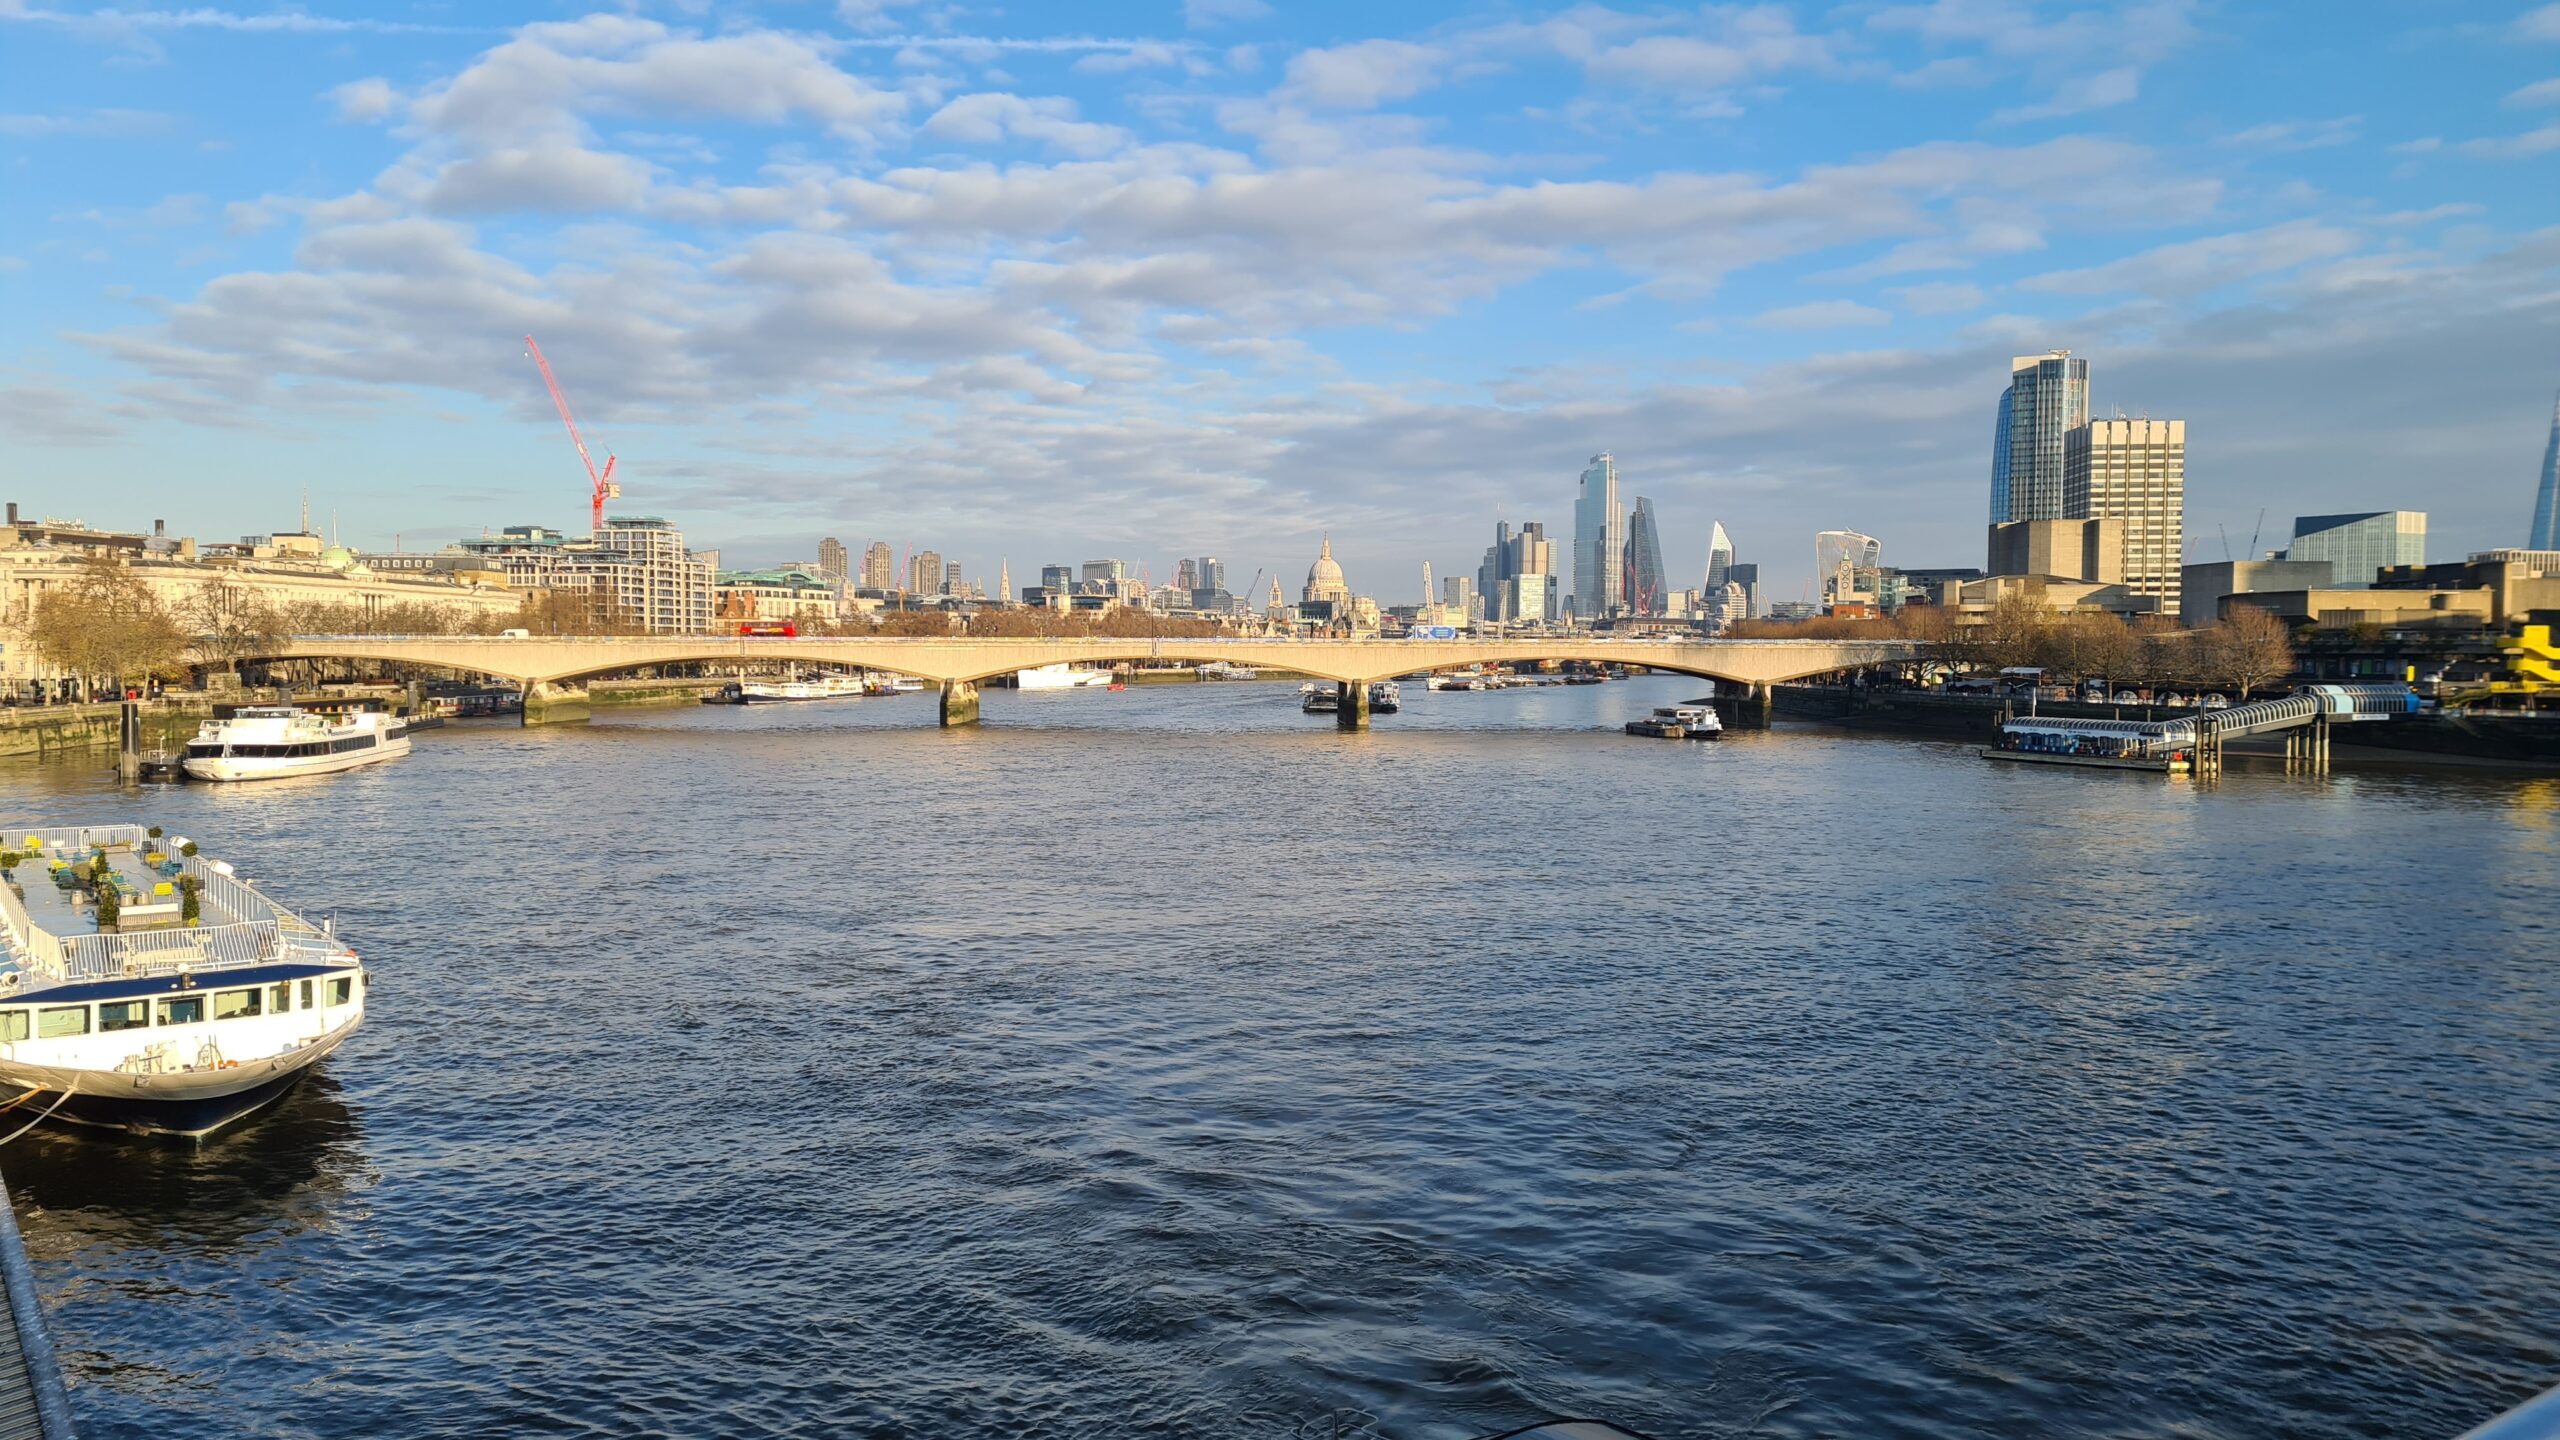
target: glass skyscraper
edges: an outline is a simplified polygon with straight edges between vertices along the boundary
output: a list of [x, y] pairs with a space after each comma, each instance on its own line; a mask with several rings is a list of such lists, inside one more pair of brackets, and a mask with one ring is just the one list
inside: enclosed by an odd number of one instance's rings
[[1729, 581], [1734, 558], [1733, 543], [1719, 520], [1712, 524], [1709, 547], [1709, 556], [1704, 588], [1711, 597], [1720, 591]]
[[2285, 558], [2292, 561], [2321, 561], [2331, 564], [2334, 586], [2352, 589], [2372, 588], [2379, 568], [2424, 565], [2427, 515], [2423, 512], [2397, 511], [2297, 517]]
[[1993, 523], [2065, 518], [2066, 436], [2089, 419], [2089, 361], [2071, 358], [2066, 350], [2040, 356], [2014, 357], [2011, 385], [2001, 395], [1994, 441], [1991, 518]]
[[1612, 454], [1605, 451], [1595, 456], [1580, 477], [1580, 489], [1575, 507], [1573, 614], [1584, 622], [1602, 618], [1618, 610], [1624, 604], [1623, 571], [1623, 519], [1618, 500], [1618, 479]]
[[2560, 398], [2555, 398], [2553, 423], [2543, 463], [2532, 528], [2526, 548], [2533, 550], [2560, 550]]
[[1622, 592], [1629, 612], [1640, 615], [1660, 615], [1666, 610], [1667, 590], [1657, 528], [1649, 498], [1637, 496], [1627, 528]]

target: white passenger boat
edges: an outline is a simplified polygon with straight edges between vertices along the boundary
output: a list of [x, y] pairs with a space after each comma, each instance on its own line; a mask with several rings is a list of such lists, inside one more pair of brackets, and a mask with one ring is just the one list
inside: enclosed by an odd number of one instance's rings
[[1107, 687], [1113, 680], [1111, 671], [1077, 667], [1064, 662], [1018, 671], [1015, 677], [1018, 688], [1025, 690], [1044, 690]]
[[1373, 714], [1393, 714], [1400, 712], [1401, 692], [1400, 685], [1392, 681], [1372, 683], [1368, 689], [1369, 704]]
[[44, 1120], [152, 1134], [204, 1136], [275, 1100], [356, 1030], [363, 1018], [369, 979], [358, 958], [324, 926], [311, 926], [178, 838], [163, 839], [138, 824], [26, 831], [7, 837], [8, 876], [0, 895], [0, 1123]]
[[754, 703], [859, 698], [866, 692], [861, 680], [839, 675], [825, 675], [782, 681], [745, 681], [738, 685], [738, 703]]
[[1301, 705], [1302, 713], [1316, 714], [1321, 713], [1329, 714], [1338, 713], [1340, 708], [1340, 697], [1334, 682], [1314, 681], [1301, 686]]
[[342, 771], [408, 754], [412, 745], [400, 721], [374, 711], [327, 716], [288, 706], [242, 707], [227, 719], [205, 721], [186, 748], [181, 765], [189, 777], [212, 781], [249, 781]]

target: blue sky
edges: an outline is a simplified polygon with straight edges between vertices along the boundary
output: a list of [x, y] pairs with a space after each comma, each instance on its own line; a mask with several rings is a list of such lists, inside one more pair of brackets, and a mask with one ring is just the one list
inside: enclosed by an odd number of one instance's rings
[[2437, 557], [2520, 540], [2560, 373], [2560, 4], [1961, 0], [1801, 5], [1364, 6], [1191, 0], [1010, 9], [939, 3], [111, 10], [0, 0], [0, 489], [37, 512], [220, 536], [290, 525], [303, 490], [352, 544], [421, 546], [503, 523], [582, 524], [584, 482], [519, 338], [534, 332], [629, 489], [622, 509], [667, 515], [738, 563], [809, 556], [820, 534], [942, 550], [978, 572], [1118, 555], [1167, 578], [1177, 555], [1211, 553], [1297, 581], [1328, 531], [1357, 589], [1409, 603], [1421, 563], [1471, 571], [1498, 518], [1568, 528], [1574, 476], [1603, 447], [1660, 514], [1670, 569], [1693, 584], [1717, 518], [1786, 598], [1805, 583], [1814, 531], [1864, 529], [1901, 565], [1979, 564], [1993, 406], [2011, 355], [2062, 347], [2091, 357], [2097, 406], [2190, 421], [2189, 558], [2282, 543], [2294, 513], [2425, 508]]

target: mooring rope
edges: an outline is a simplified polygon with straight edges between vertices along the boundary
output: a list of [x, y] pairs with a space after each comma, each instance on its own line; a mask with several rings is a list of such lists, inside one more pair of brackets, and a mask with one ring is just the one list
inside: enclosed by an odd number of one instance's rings
[[61, 1107], [73, 1094], [72, 1088], [67, 1087], [53, 1104], [35, 1118], [6, 1137], [0, 1139], [0, 1148], [5, 1146], [35, 1127]]

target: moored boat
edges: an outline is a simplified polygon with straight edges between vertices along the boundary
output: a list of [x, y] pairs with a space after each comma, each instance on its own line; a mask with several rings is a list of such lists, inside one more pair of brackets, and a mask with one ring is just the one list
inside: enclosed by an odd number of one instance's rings
[[1019, 671], [1015, 677], [1016, 686], [1024, 690], [1047, 690], [1111, 686], [1113, 682], [1112, 672], [1075, 666], [1062, 662]]
[[1302, 686], [1302, 712], [1310, 714], [1329, 714], [1338, 713], [1340, 708], [1340, 698], [1334, 682], [1316, 681]]
[[188, 777], [213, 781], [248, 781], [337, 772], [406, 755], [412, 747], [404, 726], [392, 717], [371, 710], [328, 716], [286, 705], [239, 708], [228, 718], [205, 721], [186, 747], [181, 764]]
[[48, 1121], [163, 1135], [202, 1136], [234, 1122], [276, 1099], [352, 1034], [362, 1022], [369, 979], [359, 959], [325, 926], [312, 926], [186, 843], [128, 824], [30, 831], [9, 842], [9, 879], [0, 885], [0, 935], [8, 965], [0, 971], [0, 1112]]
[[1372, 683], [1368, 688], [1369, 707], [1373, 714], [1392, 714], [1400, 712], [1401, 687], [1394, 681]]

